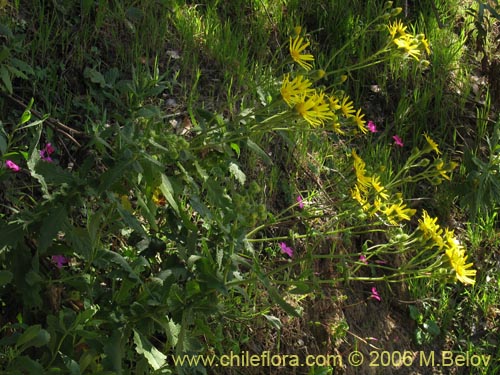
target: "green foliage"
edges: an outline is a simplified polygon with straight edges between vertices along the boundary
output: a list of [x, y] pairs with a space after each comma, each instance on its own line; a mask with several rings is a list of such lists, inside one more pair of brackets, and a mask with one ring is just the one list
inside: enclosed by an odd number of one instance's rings
[[2, 40], [2, 45], [0, 48], [0, 89], [4, 92], [11, 94], [13, 93], [13, 80], [19, 78], [27, 80], [34, 72], [30, 65], [16, 56], [23, 52], [23, 40], [22, 35], [14, 34], [10, 27], [0, 19], [0, 40]]
[[[322, 299], [333, 289], [355, 283], [422, 281], [422, 298], [441, 293], [443, 303], [410, 306], [410, 317], [417, 323], [416, 342], [421, 345], [439, 340], [461, 315], [445, 310], [454, 304], [444, 281], [457, 278], [445, 252], [453, 248], [464, 262], [463, 247], [451, 231], [434, 223], [434, 234], [413, 217], [420, 202], [449, 192], [444, 182], [452, 179], [454, 139], [464, 127], [453, 128], [467, 101], [450, 95], [452, 70], [461, 84], [468, 69], [459, 67], [466, 38], [440, 29], [426, 17], [404, 35], [388, 36], [389, 24], [402, 11], [388, 3], [323, 1], [313, 6], [304, 2], [240, 1], [207, 1], [196, 4], [180, 1], [145, 2], [84, 1], [34, 2], [29, 9], [17, 3], [2, 8], [0, 67], [1, 110], [0, 141], [0, 372], [11, 374], [140, 374], [207, 373], [215, 368], [177, 366], [172, 355], [238, 353], [253, 347], [259, 333], [266, 337], [260, 346], [281, 348], [280, 336], [310, 312], [310, 295]], [[489, 104], [478, 117], [478, 146], [485, 133], [488, 153], [477, 147], [464, 155], [462, 196], [471, 213], [484, 214], [498, 201], [498, 130], [488, 131]], [[314, 52], [316, 70], [305, 71], [289, 57], [288, 37], [294, 33], [311, 43], [304, 53]], [[316, 326], [330, 326], [329, 339], [346, 343], [353, 337], [349, 320], [341, 318], [335, 324], [314, 319]], [[484, 315], [497, 301], [498, 286], [470, 296]], [[304, 77], [312, 86], [285, 103], [283, 81]], [[360, 108], [368, 91], [378, 93], [379, 109], [348, 113], [349, 92]], [[425, 36], [416, 31], [429, 28], [433, 52], [425, 53]], [[379, 131], [367, 135], [366, 121], [375, 118]], [[331, 367], [312, 367], [309, 374], [332, 374]], [[421, 139], [424, 132], [432, 133], [444, 155], [431, 142]], [[404, 138], [405, 148], [391, 144], [396, 133]], [[316, 102], [304, 116], [305, 99]], [[440, 281], [436, 291], [427, 284]], [[414, 44], [413, 50], [395, 42]], [[321, 118], [318, 107], [327, 107]]]

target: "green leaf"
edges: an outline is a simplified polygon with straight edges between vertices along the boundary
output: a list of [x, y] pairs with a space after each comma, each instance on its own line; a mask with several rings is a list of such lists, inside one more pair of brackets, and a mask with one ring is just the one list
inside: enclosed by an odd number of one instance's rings
[[123, 156], [124, 160], [122, 159], [105, 172], [100, 176], [101, 183], [98, 189], [99, 193], [102, 193], [108, 191], [112, 185], [116, 183], [120, 179], [124, 177], [129, 169], [134, 160], [130, 159], [129, 155], [124, 154]]
[[273, 163], [272, 159], [267, 155], [268, 154], [254, 142], [249, 139], [247, 139], [247, 146], [259, 156], [261, 157], [264, 162], [268, 165], [272, 165]]
[[123, 207], [119, 205], [118, 204], [117, 209], [120, 215], [126, 224], [131, 228], [138, 233], [143, 237], [147, 237], [147, 234], [143, 227], [136, 217], [131, 213]]
[[21, 125], [27, 122], [31, 119], [31, 108], [34, 102], [34, 99], [32, 98], [29, 103], [27, 107], [23, 113], [21, 117], [20, 122], [19, 124]]
[[102, 88], [106, 86], [106, 82], [104, 77], [101, 73], [94, 69], [86, 67], [84, 71], [84, 77], [88, 79], [93, 83], [99, 84]]
[[124, 354], [124, 337], [123, 328], [119, 328], [114, 330], [111, 336], [107, 338], [106, 343], [104, 346], [104, 351], [105, 357], [103, 361], [104, 365], [112, 369], [116, 375], [123, 375], [123, 370], [122, 365]]
[[42, 256], [48, 248], [56, 237], [59, 231], [63, 229], [64, 224], [67, 219], [67, 212], [65, 206], [58, 206], [50, 210], [49, 214], [44, 217], [40, 230], [40, 235], [38, 241], [38, 250]]
[[8, 284], [12, 281], [13, 276], [12, 272], [5, 270], [1, 270], [0, 273], [0, 287], [1, 287]]
[[33, 325], [28, 327], [19, 338], [16, 343], [16, 346], [19, 347], [27, 343], [35, 338], [41, 330], [41, 325], [37, 324], [38, 325]]
[[174, 191], [169, 179], [166, 175], [162, 173], [161, 176], [162, 183], [161, 181], [160, 189], [162, 193], [163, 194], [170, 205], [178, 215], [179, 213], [179, 209], [177, 204], [174, 198]]
[[16, 343], [16, 346], [21, 352], [31, 347], [40, 347], [45, 345], [49, 343], [50, 339], [50, 334], [46, 330], [42, 329], [40, 325], [33, 325], [28, 327], [24, 333], [20, 336]]
[[69, 371], [69, 374], [72, 375], [80, 375], [81, 373], [79, 364], [74, 360], [68, 356], [62, 353], [61, 352], [61, 356], [65, 365]]
[[419, 324], [421, 324], [423, 319], [423, 314], [421, 314], [419, 310], [415, 306], [411, 305], [410, 304], [409, 309], [411, 319], [418, 323]]
[[[6, 153], [7, 151], [7, 141], [6, 137], [3, 132], [1, 128], [0, 130], [0, 156]], [[0, 124], [0, 128], [2, 126], [1, 122]]]
[[137, 353], [143, 355], [147, 360], [151, 367], [156, 370], [160, 369], [166, 362], [166, 356], [162, 353], [155, 347], [142, 335], [134, 329], [134, 342], [136, 346]]
[[423, 325], [424, 329], [425, 329], [433, 336], [438, 336], [440, 333], [440, 329], [439, 327], [434, 320], [427, 320]]
[[0, 222], [0, 249], [5, 246], [11, 247], [15, 247], [19, 241], [19, 240], [23, 238], [23, 232], [22, 223], [15, 223], [17, 224], [9, 223], [10, 224]]
[[62, 169], [58, 164], [42, 161], [38, 161], [35, 167], [36, 173], [43, 177], [46, 183], [56, 186], [60, 186], [64, 184], [69, 185], [73, 185], [75, 182], [75, 178], [69, 171]]
[[240, 157], [240, 153], [241, 151], [239, 145], [235, 143], [231, 143], [230, 145], [231, 149], [233, 149], [236, 153], [238, 158]]
[[11, 66], [16, 68], [17, 72], [21, 71], [22, 72], [20, 76], [18, 77], [21, 77], [25, 79], [29, 79], [28, 78], [24, 73], [33, 75], [34, 74], [34, 70], [33, 69], [30, 65], [23, 61], [16, 58], [12, 58], [11, 61]]
[[0, 65], [0, 77], [2, 80], [5, 88], [9, 94], [12, 94], [13, 92], [12, 84], [9, 71], [7, 69], [3, 64], [1, 67]]
[[268, 315], [264, 314], [264, 316], [268, 321], [275, 329], [279, 330], [282, 328], [282, 324], [280, 320], [280, 319], [275, 316], [271, 315]]
[[266, 288], [270, 297], [271, 297], [272, 301], [279, 305], [285, 312], [291, 316], [300, 317], [300, 315], [296, 309], [285, 301], [281, 296], [278, 290], [273, 286], [272, 286], [270, 281], [260, 270], [258, 264], [255, 263], [254, 266], [255, 271], [259, 279]]
[[22, 372], [31, 375], [35, 375], [44, 374], [44, 370], [42, 366], [37, 362], [27, 356], [18, 356], [11, 364], [11, 368], [16, 370], [15, 374], [20, 372], [18, 371], [24, 371]]
[[107, 250], [101, 250], [104, 252], [104, 256], [110, 260], [111, 261], [119, 265], [124, 270], [128, 273], [129, 277], [142, 283], [142, 282], [139, 277], [130, 266], [129, 264], [123, 256], [115, 252]]

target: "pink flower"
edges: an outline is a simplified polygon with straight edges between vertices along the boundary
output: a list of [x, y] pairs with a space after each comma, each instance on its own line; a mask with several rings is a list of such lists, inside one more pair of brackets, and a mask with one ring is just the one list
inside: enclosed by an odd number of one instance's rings
[[303, 199], [301, 195], [298, 195], [296, 199], [298, 203], [300, 209], [303, 209], [304, 207]]
[[378, 131], [374, 122], [370, 120], [366, 126], [367, 127], [369, 131], [373, 133], [378, 132]]
[[281, 249], [282, 252], [286, 254], [290, 257], [293, 257], [293, 249], [292, 249], [289, 247], [283, 242], [282, 241], [279, 245]]
[[394, 135], [392, 138], [394, 139], [396, 145], [402, 147], [404, 146], [404, 144], [400, 137], [398, 135]]
[[379, 301], [381, 301], [381, 298], [376, 288], [377, 287], [372, 287], [371, 291], [371, 295], [370, 297]]
[[40, 150], [39, 152], [41, 159], [47, 162], [52, 162], [52, 158], [50, 156], [55, 150], [51, 144], [52, 143], [47, 143], [43, 150]]
[[7, 168], [13, 171], [14, 172], [18, 172], [20, 171], [20, 167], [16, 164], [10, 160], [6, 160], [5, 164]]
[[63, 265], [68, 263], [68, 259], [65, 257], [61, 255], [53, 255], [51, 259], [53, 263], [55, 263], [57, 268], [61, 269], [63, 266]]
[[359, 258], [359, 261], [365, 264], [369, 264], [368, 263], [367, 259], [362, 253]]

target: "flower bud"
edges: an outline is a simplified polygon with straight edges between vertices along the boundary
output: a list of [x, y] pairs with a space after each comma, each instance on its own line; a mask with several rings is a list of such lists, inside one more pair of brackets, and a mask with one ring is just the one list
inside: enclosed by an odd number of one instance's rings
[[391, 16], [396, 16], [402, 12], [402, 8], [401, 7], [397, 7], [391, 10]]
[[430, 160], [426, 158], [424, 158], [420, 160], [416, 165], [416, 166], [421, 167], [425, 167], [429, 165], [430, 164]]

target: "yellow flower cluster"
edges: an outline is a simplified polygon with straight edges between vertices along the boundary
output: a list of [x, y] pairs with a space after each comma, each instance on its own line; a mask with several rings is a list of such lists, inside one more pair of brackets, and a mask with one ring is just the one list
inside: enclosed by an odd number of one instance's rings
[[352, 154], [354, 161], [354, 167], [357, 180], [355, 186], [351, 191], [351, 196], [360, 204], [364, 211], [368, 213], [372, 216], [376, 214], [383, 214], [388, 222], [392, 225], [399, 225], [404, 220], [409, 221], [416, 211], [415, 209], [408, 208], [404, 202], [400, 194], [393, 195], [380, 183], [380, 176], [374, 174], [370, 176], [366, 174], [366, 164], [357, 154], [353, 149]]
[[453, 230], [446, 229], [444, 232], [437, 223], [437, 218], [431, 218], [424, 209], [422, 217], [419, 221], [419, 229], [422, 233], [422, 237], [426, 240], [430, 240], [433, 242], [432, 246], [437, 246], [440, 250], [443, 249], [449, 260], [451, 266], [455, 272], [456, 278], [461, 282], [465, 284], [474, 284], [475, 282], [474, 278], [477, 272], [476, 270], [472, 269], [473, 263], [466, 264], [468, 256], [465, 255], [465, 250], [458, 240], [455, 238]]
[[399, 19], [393, 22], [388, 24], [387, 27], [389, 31], [390, 37], [395, 46], [407, 56], [419, 60], [424, 53], [430, 54], [430, 46], [424, 34], [419, 34], [415, 35], [407, 32], [407, 28]]
[[[283, 99], [290, 108], [294, 108], [297, 114], [314, 127], [329, 125], [339, 134], [344, 134], [339, 121], [339, 117], [351, 120], [361, 132], [365, 133], [368, 131], [365, 125], [364, 114], [361, 113], [361, 109], [355, 110], [352, 102], [348, 95], [338, 95], [336, 94], [328, 95], [323, 92], [312, 88], [312, 82], [305, 76], [300, 74], [291, 79], [289, 74], [286, 74], [283, 79], [280, 92]], [[291, 59], [307, 71], [311, 70], [314, 56], [303, 52], [311, 44], [300, 35], [302, 28], [299, 26], [295, 28], [295, 37], [290, 37], [290, 44], [289, 48]], [[318, 80], [324, 77], [326, 73], [321, 69], [315, 75]], [[344, 81], [348, 77], [342, 76], [340, 81]]]

